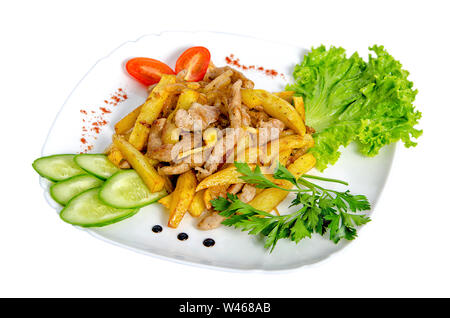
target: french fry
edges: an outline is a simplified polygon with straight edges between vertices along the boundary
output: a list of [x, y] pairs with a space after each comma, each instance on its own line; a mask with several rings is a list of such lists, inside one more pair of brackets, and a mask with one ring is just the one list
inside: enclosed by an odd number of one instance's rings
[[[290, 135], [282, 137], [278, 139], [279, 149], [278, 147], [279, 153], [272, 153], [272, 149], [271, 144], [273, 142], [268, 143], [267, 148], [267, 152], [265, 156], [261, 156], [261, 160], [263, 164], [267, 164], [270, 162], [276, 161], [276, 159], [282, 164], [286, 164], [287, 158], [285, 156], [281, 157], [281, 154], [291, 153], [295, 149], [297, 149], [305, 147], [310, 148], [314, 146], [314, 141], [313, 137], [309, 134], [305, 134], [304, 136], [294, 135]], [[279, 158], [274, 157], [278, 154]]]
[[294, 91], [281, 91], [283, 92], [278, 92], [272, 93], [275, 95], [285, 100], [289, 103], [292, 104], [294, 95]]
[[197, 184], [197, 180], [195, 175], [191, 169], [178, 177], [177, 184], [175, 189], [172, 195], [170, 206], [170, 214], [168, 224], [168, 226], [174, 228], [178, 227], [178, 226], [185, 214], [188, 210], [194, 198], [195, 194], [195, 189]]
[[[224, 187], [225, 191], [228, 186], [234, 184], [247, 183], [239, 177], [243, 175], [241, 174], [234, 165], [231, 165], [209, 176], [201, 181], [197, 186], [196, 191], [200, 191], [206, 189], [204, 195], [205, 199], [205, 203], [208, 207], [209, 198], [212, 187]], [[281, 184], [281, 180], [274, 179], [271, 174], [265, 174], [266, 179], [267, 178], [276, 184]], [[253, 170], [256, 165], [254, 164], [247, 164]], [[264, 174], [264, 166], [261, 169]]]
[[124, 159], [121, 153], [118, 149], [118, 148], [113, 145], [112, 145], [108, 154], [108, 158], [115, 166], [120, 168], [120, 166]]
[[132, 111], [115, 124], [115, 133], [119, 135], [123, 135], [124, 134], [133, 128], [143, 106], [143, 104]]
[[113, 141], [114, 145], [140, 176], [151, 192], [157, 192], [162, 190], [165, 184], [164, 180], [157, 172], [146, 156], [143, 155], [140, 151], [135, 148], [122, 136], [118, 135], [113, 135]]
[[[168, 193], [172, 193], [174, 190], [173, 185], [168, 175], [164, 175], [160, 176], [164, 179], [164, 187]], [[152, 165], [152, 166], [156, 165], [151, 162], [152, 161], [157, 161], [153, 159], [149, 159], [149, 161]]]
[[[207, 177], [200, 182], [197, 187], [195, 191], [200, 191], [214, 186], [234, 184], [237, 183], [245, 183], [245, 181], [239, 178], [242, 174], [238, 171], [234, 165], [231, 165], [226, 168], [219, 171]], [[252, 169], [256, 166], [254, 165], [249, 165]]]
[[159, 203], [165, 207], [165, 208], [170, 209], [170, 205], [172, 200], [172, 194], [170, 194], [158, 200], [158, 204]]
[[210, 201], [211, 201], [213, 197], [212, 196], [211, 192], [209, 188], [206, 188], [203, 193], [203, 199], [205, 206], [208, 210], [212, 208], [212, 205]]
[[304, 101], [302, 97], [294, 96], [293, 99], [294, 106], [296, 110], [300, 115], [304, 123], [305, 121], [305, 114]]
[[175, 109], [168, 117], [168, 119], [172, 119], [174, 116], [177, 110], [182, 109], [188, 110], [194, 102], [197, 102], [200, 97], [200, 93], [197, 91], [190, 89], [184, 89], [180, 95], [178, 99], [177, 104]]
[[203, 191], [198, 191], [200, 192], [196, 192], [189, 208], [188, 211], [192, 217], [199, 217], [206, 209], [206, 207], [203, 200]]
[[[204, 191], [198, 191], [200, 192], [196, 192], [190, 206], [189, 207], [188, 211], [192, 217], [199, 217], [206, 209], [206, 207], [203, 199]], [[157, 201], [165, 207], [165, 208], [170, 209], [171, 202], [173, 197], [172, 193], [168, 195]]]
[[264, 90], [246, 89], [241, 89], [242, 102], [250, 108], [253, 108], [257, 106], [262, 106], [267, 114], [282, 121], [286, 126], [292, 129], [302, 136], [306, 133], [306, 127], [300, 115], [291, 104], [279, 97]]
[[129, 143], [135, 147], [139, 151], [143, 149], [147, 141], [151, 124], [157, 119], [163, 108], [165, 102], [171, 93], [165, 89], [166, 85], [175, 83], [175, 75], [171, 75], [163, 74], [160, 81], [157, 86], [153, 89], [145, 103], [143, 105], [140, 113], [136, 121], [129, 139]]
[[203, 196], [203, 200], [205, 205], [208, 210], [212, 208], [211, 200], [212, 200], [219, 197], [219, 196], [223, 196], [223, 198], [226, 194], [226, 191], [229, 185], [230, 184], [220, 184], [216, 186], [212, 186], [204, 190]]
[[[256, 209], [261, 210], [266, 212], [270, 212], [274, 209], [285, 199], [289, 192], [279, 189], [273, 188], [269, 188], [265, 189], [254, 197], [249, 203], [252, 206]], [[297, 178], [303, 174], [307, 172], [314, 167], [316, 161], [314, 157], [311, 153], [307, 153], [299, 158], [290, 165], [289, 164], [288, 170]], [[288, 180], [282, 180], [281, 187], [290, 188], [292, 185]]]

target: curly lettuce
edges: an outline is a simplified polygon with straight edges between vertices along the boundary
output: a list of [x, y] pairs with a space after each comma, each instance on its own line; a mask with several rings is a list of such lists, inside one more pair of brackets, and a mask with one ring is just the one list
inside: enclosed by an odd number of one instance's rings
[[401, 64], [385, 51], [382, 45], [369, 48], [377, 56], [370, 55], [367, 63], [356, 53], [347, 58], [344, 48], [331, 47], [327, 50], [324, 45], [314, 49], [303, 58], [302, 64], [296, 65], [293, 75], [295, 80], [294, 84], [287, 85], [286, 89], [295, 91], [295, 95], [304, 97], [306, 116], [306, 124], [315, 129], [315, 146], [311, 150], [317, 161], [316, 167], [321, 171], [338, 160], [340, 155], [339, 148], [352, 142], [356, 142], [361, 153], [366, 156], [376, 156], [382, 147], [400, 140], [408, 147], [416, 145], [415, 139], [421, 135], [422, 131], [415, 128], [422, 114], [412, 105], [418, 90], [413, 89], [413, 83], [408, 80], [409, 72], [403, 69]]

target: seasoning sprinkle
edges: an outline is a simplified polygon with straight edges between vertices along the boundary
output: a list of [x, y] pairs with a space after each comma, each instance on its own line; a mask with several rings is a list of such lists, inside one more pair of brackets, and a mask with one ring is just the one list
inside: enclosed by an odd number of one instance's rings
[[[98, 136], [101, 132], [103, 127], [107, 125], [109, 121], [106, 116], [112, 113], [111, 107], [100, 106], [97, 110], [90, 110], [89, 114], [88, 111], [84, 109], [79, 110], [82, 116], [81, 120], [83, 124], [82, 128], [81, 139], [80, 137], [81, 145], [80, 144], [81, 149], [80, 153], [84, 153], [93, 149], [93, 141], [97, 140]], [[110, 97], [109, 99], [105, 99], [104, 103], [110, 106], [115, 107], [120, 103], [128, 99], [128, 96], [122, 88], [118, 88]]]
[[254, 70], [262, 73], [266, 75], [267, 76], [274, 77], [279, 76], [283, 79], [286, 80], [285, 75], [273, 69], [267, 69], [262, 66], [250, 65], [244, 65], [240, 63], [240, 59], [235, 57], [234, 54], [230, 54], [230, 55], [225, 57], [225, 59], [226, 63], [232, 66], [239, 68], [243, 70]]

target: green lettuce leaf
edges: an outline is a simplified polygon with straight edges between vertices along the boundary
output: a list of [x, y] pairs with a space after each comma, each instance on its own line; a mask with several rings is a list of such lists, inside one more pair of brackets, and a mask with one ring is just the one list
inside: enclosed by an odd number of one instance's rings
[[340, 155], [339, 148], [354, 142], [358, 143], [359, 149], [362, 154], [368, 156], [376, 156], [382, 147], [400, 140], [408, 147], [416, 145], [415, 139], [421, 135], [422, 131], [415, 128], [422, 114], [414, 108], [413, 102], [417, 93], [413, 88], [413, 83], [408, 80], [409, 72], [403, 69], [401, 64], [397, 61], [380, 46], [374, 46], [369, 49], [377, 55], [370, 55], [367, 63], [356, 53], [347, 58], [344, 48], [331, 47], [327, 50], [323, 45], [312, 50], [294, 70], [294, 84], [288, 85], [285, 89], [295, 91], [295, 95], [304, 97], [306, 116], [306, 124], [315, 129], [315, 146], [311, 150], [317, 160], [316, 167], [322, 171], [329, 165], [334, 163], [338, 160]]

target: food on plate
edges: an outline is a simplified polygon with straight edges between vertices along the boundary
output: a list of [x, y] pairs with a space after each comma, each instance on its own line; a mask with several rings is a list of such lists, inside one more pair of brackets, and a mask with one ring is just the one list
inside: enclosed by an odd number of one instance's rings
[[293, 106], [285, 100], [275, 95], [263, 90], [248, 89], [244, 89], [241, 93], [243, 103], [251, 109], [258, 107], [262, 107], [267, 114], [282, 121], [286, 126], [292, 129], [302, 137], [306, 131], [305, 124]]
[[322, 171], [330, 164], [334, 164], [340, 156], [339, 147], [346, 146], [353, 141], [357, 142], [360, 152], [366, 156], [375, 156], [385, 145], [402, 140], [406, 147], [416, 146], [414, 139], [421, 135], [422, 131], [415, 128], [421, 116], [420, 112], [416, 110], [413, 103], [418, 90], [413, 89], [413, 84], [408, 78], [409, 72], [381, 46], [374, 46], [369, 49], [377, 55], [369, 55], [369, 61], [365, 61], [356, 53], [347, 58], [345, 50], [341, 48], [320, 46], [305, 55], [301, 64], [296, 65], [293, 74], [295, 80], [293, 84], [287, 86], [287, 90], [292, 90], [304, 99], [306, 124], [314, 128], [316, 132], [314, 136], [315, 144], [311, 151], [317, 159], [316, 168]]
[[139, 211], [136, 209], [118, 209], [107, 205], [101, 202], [98, 196], [99, 188], [94, 188], [79, 194], [70, 200], [60, 213], [60, 218], [68, 223], [84, 227], [99, 227], [115, 223], [130, 217]]
[[165, 182], [163, 178], [157, 172], [152, 164], [145, 155], [135, 148], [122, 136], [118, 135], [113, 135], [113, 142], [117, 149], [122, 153], [124, 157], [137, 172], [141, 177], [151, 192], [157, 192], [161, 191], [164, 187]]
[[85, 174], [85, 171], [75, 163], [74, 159], [75, 155], [71, 154], [63, 154], [61, 155], [55, 155], [42, 157], [35, 160], [32, 165], [36, 172], [43, 177], [52, 181], [59, 181], [64, 180], [77, 175]]
[[132, 111], [115, 124], [114, 128], [116, 134], [125, 134], [127, 133], [133, 128], [136, 121], [140, 113], [143, 106], [143, 104]]
[[129, 74], [141, 83], [148, 86], [159, 82], [163, 74], [175, 74], [173, 70], [167, 65], [157, 60], [149, 58], [142, 57], [138, 57], [129, 60], [126, 64], [126, 69]]
[[150, 192], [148, 188], [136, 171], [132, 169], [122, 170], [116, 173], [108, 179], [102, 186], [99, 192], [99, 199], [104, 203], [112, 207], [125, 209], [130, 208], [139, 208], [150, 204], [167, 195], [166, 191], [162, 190], [158, 192]]
[[[256, 209], [264, 211], [269, 212], [273, 211], [287, 196], [288, 192], [284, 190], [277, 187], [275, 188], [271, 187], [265, 189], [254, 197], [249, 203], [251, 205]], [[307, 172], [313, 168], [316, 162], [315, 158], [310, 152], [300, 157], [287, 167], [288, 171], [296, 178], [300, 178], [303, 174]], [[273, 182], [278, 186], [282, 188], [288, 188], [292, 186], [290, 180], [280, 180], [283, 182], [276, 184], [278, 183]], [[238, 169], [242, 172], [242, 168], [238, 166], [237, 165]], [[258, 180], [250, 180], [246, 179], [250, 182]], [[276, 180], [277, 176], [275, 173], [274, 177]], [[248, 177], [243, 177], [244, 179]]]
[[74, 157], [74, 160], [77, 165], [87, 172], [101, 179], [106, 179], [110, 177], [115, 173], [121, 169], [116, 167], [113, 163], [109, 161], [106, 155], [102, 154], [79, 154]]
[[306, 118], [303, 97], [299, 96], [294, 96], [293, 99], [293, 103], [296, 110], [300, 115], [300, 116], [304, 122]]
[[197, 182], [196, 177], [192, 170], [188, 170], [180, 175], [177, 180], [175, 189], [171, 196], [170, 207], [170, 214], [168, 224], [169, 228], [170, 227], [176, 228], [189, 208], [192, 202], [195, 195], [195, 189]]
[[[135, 58], [128, 61], [126, 67], [129, 74], [148, 87], [148, 99], [117, 122], [111, 144], [103, 154], [55, 155], [37, 159], [32, 165], [40, 175], [56, 183], [51, 186], [51, 195], [63, 208], [60, 218], [71, 224], [88, 227], [108, 225], [134, 215], [141, 207], [157, 202], [167, 211], [167, 225], [177, 229], [187, 213], [195, 219], [199, 230], [212, 230], [222, 225], [235, 227], [251, 234], [265, 236], [265, 247], [273, 251], [279, 239], [289, 239], [297, 243], [315, 233], [325, 236], [336, 243], [343, 239], [351, 240], [356, 237], [356, 227], [371, 221], [363, 212], [371, 209], [366, 197], [323, 187], [324, 182], [349, 185], [344, 181], [306, 174], [316, 166], [321, 171], [338, 160], [340, 147], [357, 140], [363, 155], [374, 156], [384, 145], [401, 140], [408, 146], [416, 145], [410, 138], [417, 138], [422, 132], [414, 128], [421, 115], [412, 105], [416, 92], [407, 78], [408, 72], [381, 47], [370, 48], [378, 55], [365, 62], [355, 53], [347, 59], [344, 49], [320, 47], [312, 50], [294, 70], [295, 82], [284, 91], [271, 93], [254, 87], [254, 83], [232, 67], [215, 67], [208, 49], [198, 46], [185, 50], [177, 60], [174, 71], [162, 62], [147, 58]], [[295, 195], [290, 206], [298, 206], [296, 212], [286, 214], [276, 209], [289, 193]]]
[[195, 82], [199, 81], [203, 79], [206, 72], [210, 63], [211, 56], [209, 51], [207, 48], [198, 46], [199, 47], [192, 47], [183, 52], [177, 60], [175, 68], [176, 73], [179, 74], [181, 73], [184, 80], [190, 82]]
[[166, 85], [175, 83], [175, 75], [162, 75], [161, 79], [159, 82], [151, 92], [147, 100], [143, 105], [134, 125], [130, 136], [129, 137], [129, 141], [133, 147], [140, 151], [144, 148], [149, 136], [150, 131], [150, 127], [155, 120], [159, 117], [166, 102], [170, 95], [170, 91], [166, 89]]
[[104, 182], [102, 180], [92, 175], [88, 174], [83, 174], [74, 176], [62, 181], [53, 184], [50, 188], [49, 192], [51, 196], [55, 201], [64, 206], [74, 197], [79, 194], [87, 190], [101, 186]]
[[[313, 233], [328, 237], [337, 244], [341, 239], [352, 240], [356, 237], [356, 227], [369, 222], [370, 218], [357, 212], [369, 210], [371, 206], [364, 195], [353, 195], [348, 191], [342, 192], [326, 189], [307, 180], [316, 177], [302, 174], [309, 169], [315, 160], [311, 154], [305, 154], [305, 160], [301, 157], [292, 164], [297, 167], [290, 169], [296, 172], [294, 173], [280, 165], [274, 174], [274, 178], [286, 181], [285, 188], [276, 186], [256, 169], [252, 171], [244, 162], [239, 168], [246, 178], [257, 187], [264, 188], [264, 191], [278, 190], [277, 193], [270, 193], [265, 196], [266, 201], [275, 201], [274, 207], [284, 199], [285, 195], [280, 197], [281, 192], [293, 192], [297, 195], [290, 205], [302, 205], [298, 211], [283, 215], [275, 215], [261, 209], [267, 206], [263, 201], [260, 206], [250, 203], [245, 203], [233, 194], [227, 194], [226, 198], [220, 197], [212, 201], [215, 210], [220, 211], [219, 215], [223, 218], [222, 224], [240, 229], [252, 235], [261, 235], [265, 237], [265, 247], [273, 251], [279, 239], [289, 239], [297, 243], [306, 238], [310, 238]], [[319, 178], [323, 181], [344, 183], [339, 180]], [[293, 185], [294, 189], [289, 189]]]

